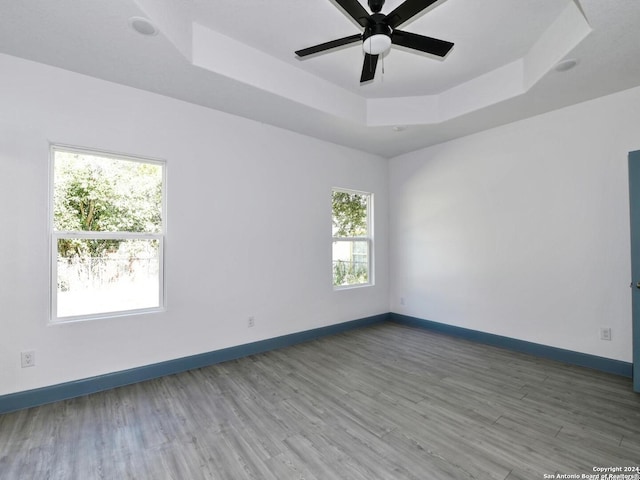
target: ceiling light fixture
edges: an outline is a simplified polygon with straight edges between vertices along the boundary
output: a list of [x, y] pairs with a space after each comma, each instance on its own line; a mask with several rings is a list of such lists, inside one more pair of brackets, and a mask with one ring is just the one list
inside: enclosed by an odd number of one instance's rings
[[[379, 17], [385, 18], [381, 13], [374, 13], [371, 18], [376, 22], [366, 27], [363, 36], [363, 40], [362, 47], [364, 52], [370, 55], [378, 55], [382, 54], [390, 49], [392, 43], [391, 36], [392, 30], [387, 24], [381, 21]], [[373, 5], [376, 9], [381, 8], [383, 2], [378, 5]]]
[[572, 69], [578, 64], [578, 60], [576, 59], [566, 59], [557, 63], [554, 68], [556, 72], [565, 72]]
[[149, 36], [154, 36], [158, 34], [158, 31], [154, 24], [149, 20], [145, 18], [141, 17], [131, 17], [129, 20], [129, 26], [137, 32], [142, 35]]
[[385, 52], [390, 49], [391, 43], [391, 39], [388, 35], [384, 34], [376, 34], [368, 37], [364, 40], [362, 45], [365, 53], [372, 55], [379, 55]]

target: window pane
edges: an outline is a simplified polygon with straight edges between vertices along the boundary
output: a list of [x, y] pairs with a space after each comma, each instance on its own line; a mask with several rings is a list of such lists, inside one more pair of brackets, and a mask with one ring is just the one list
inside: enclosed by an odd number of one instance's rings
[[58, 231], [146, 232], [151, 233], [159, 233], [162, 229], [162, 166], [158, 164], [111, 158], [82, 153], [54, 150], [54, 229]]
[[160, 307], [160, 254], [159, 240], [87, 239], [63, 238], [58, 240], [57, 275], [57, 318]]
[[332, 233], [334, 237], [347, 237], [368, 236], [368, 194], [360, 194], [341, 191], [333, 191], [332, 200], [333, 226]]
[[369, 282], [369, 243], [365, 240], [350, 241], [342, 240], [334, 240], [333, 245], [333, 282], [334, 286], [345, 286], [350, 285], [365, 284]]

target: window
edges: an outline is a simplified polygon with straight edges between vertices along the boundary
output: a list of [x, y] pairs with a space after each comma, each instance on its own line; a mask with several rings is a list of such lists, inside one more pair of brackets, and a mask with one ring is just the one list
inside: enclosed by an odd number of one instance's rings
[[337, 288], [372, 284], [372, 260], [371, 256], [372, 248], [372, 194], [346, 190], [334, 189], [332, 193], [332, 242], [333, 286]]
[[53, 146], [51, 150], [52, 162], [52, 303], [52, 321], [65, 321], [158, 310], [164, 306], [163, 256], [164, 233], [164, 180], [165, 168], [162, 162], [64, 147]]

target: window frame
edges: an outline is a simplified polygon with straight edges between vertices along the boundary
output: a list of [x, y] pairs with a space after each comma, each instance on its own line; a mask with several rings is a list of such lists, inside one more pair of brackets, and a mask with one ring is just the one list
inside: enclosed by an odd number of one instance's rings
[[[91, 320], [113, 318], [166, 311], [165, 248], [166, 227], [167, 167], [167, 162], [164, 160], [90, 148], [80, 147], [56, 143], [51, 143], [49, 150], [49, 177], [49, 207], [48, 211], [50, 248], [50, 301], [49, 324], [54, 325]], [[55, 155], [57, 151], [61, 152], [95, 156], [117, 160], [128, 161], [161, 166], [162, 170], [161, 217], [161, 227], [158, 233], [141, 232], [59, 231], [55, 229], [54, 211], [55, 207]], [[58, 312], [58, 243], [59, 239], [83, 239], [154, 240], [158, 241], [158, 306], [123, 310], [119, 310], [59, 317]]]
[[[347, 290], [357, 288], [370, 287], [375, 285], [374, 264], [374, 194], [370, 192], [338, 187], [332, 187], [331, 194], [332, 199], [335, 192], [367, 196], [367, 236], [344, 237], [331, 235], [331, 245], [339, 241], [351, 242], [362, 241], [366, 242], [367, 248], [367, 258], [368, 280], [367, 282], [345, 285], [337, 285], [333, 284], [333, 271], [334, 267], [333, 252], [331, 256], [331, 283], [334, 291]], [[333, 205], [331, 208], [331, 215], [333, 219]]]

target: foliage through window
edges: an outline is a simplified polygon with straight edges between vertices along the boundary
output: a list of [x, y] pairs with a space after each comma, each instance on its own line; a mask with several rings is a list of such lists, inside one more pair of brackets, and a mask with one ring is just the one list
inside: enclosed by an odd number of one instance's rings
[[372, 283], [371, 264], [372, 236], [371, 227], [372, 195], [368, 193], [334, 189], [332, 193], [332, 224], [333, 246], [332, 250], [333, 276], [333, 287], [343, 287], [359, 285], [367, 285]]
[[53, 171], [52, 246], [52, 320], [67, 320], [76, 317], [88, 318], [128, 312], [155, 310], [163, 306], [164, 165], [160, 162], [54, 146], [52, 150]]

